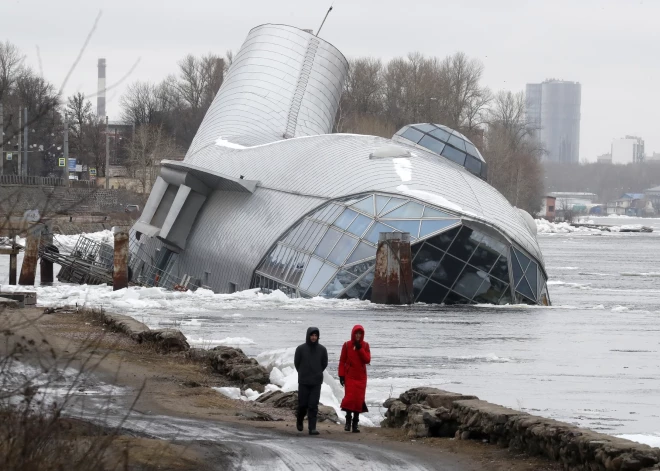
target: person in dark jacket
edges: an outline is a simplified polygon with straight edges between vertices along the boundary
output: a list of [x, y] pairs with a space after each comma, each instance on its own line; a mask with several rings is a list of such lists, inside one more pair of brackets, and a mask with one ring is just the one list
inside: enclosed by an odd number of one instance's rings
[[303, 431], [303, 420], [307, 412], [308, 418], [308, 427], [310, 436], [320, 434], [316, 429], [318, 407], [323, 379], [323, 373], [328, 364], [328, 357], [326, 348], [319, 343], [320, 331], [315, 327], [309, 327], [306, 336], [306, 342], [295, 349], [294, 364], [298, 374], [299, 387], [298, 392], [297, 431]]
[[345, 430], [359, 433], [359, 413], [368, 412], [365, 400], [367, 381], [367, 367], [371, 361], [370, 345], [364, 339], [364, 328], [360, 325], [354, 325], [351, 334], [351, 340], [344, 343], [341, 352], [338, 371], [340, 383], [345, 389], [345, 394], [340, 407], [346, 412], [346, 419]]

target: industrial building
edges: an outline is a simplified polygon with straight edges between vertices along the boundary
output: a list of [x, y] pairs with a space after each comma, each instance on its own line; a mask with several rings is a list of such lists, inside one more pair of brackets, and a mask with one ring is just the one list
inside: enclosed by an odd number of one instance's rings
[[268, 24], [251, 29], [183, 161], [161, 161], [161, 171], [142, 214], [132, 230], [131, 277], [178, 289], [200, 285], [222, 294], [250, 288], [279, 289], [291, 297], [328, 297], [370, 299], [377, 241], [380, 232], [409, 232], [412, 241], [414, 298], [417, 302], [456, 304], [485, 303], [501, 304], [512, 303], [549, 304], [543, 258], [536, 237], [536, 226], [530, 215], [511, 206], [502, 194], [486, 183], [487, 163], [475, 146], [463, 135], [440, 124], [418, 123], [405, 126], [390, 139], [366, 135], [330, 134], [348, 69], [347, 60], [334, 46], [308, 32], [289, 26]]

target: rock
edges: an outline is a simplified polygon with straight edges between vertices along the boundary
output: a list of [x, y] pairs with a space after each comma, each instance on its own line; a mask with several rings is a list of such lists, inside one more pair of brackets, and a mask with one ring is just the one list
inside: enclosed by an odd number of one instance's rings
[[186, 355], [189, 359], [203, 363], [209, 363], [210, 365], [211, 360], [214, 355], [213, 351], [211, 350], [199, 348], [190, 348], [186, 353]]
[[279, 390], [274, 390], [276, 391], [271, 391], [262, 395], [258, 398], [257, 398], [255, 402], [260, 403], [267, 404], [271, 404], [279, 397], [284, 394], [283, 392]]
[[425, 401], [427, 396], [431, 394], [442, 394], [446, 392], [436, 388], [426, 387], [420, 387], [411, 389], [405, 392], [400, 395], [399, 400], [408, 405], [421, 403]]
[[318, 412], [318, 421], [321, 422], [328, 420], [334, 422], [339, 422], [339, 418], [334, 408], [330, 406], [319, 405]]
[[142, 332], [138, 335], [138, 342], [142, 343], [145, 342], [154, 343], [158, 350], [168, 353], [186, 351], [190, 349], [190, 347], [185, 336], [178, 329], [159, 329], [157, 330], [150, 330]]
[[441, 394], [428, 394], [425, 399], [425, 401], [430, 407], [435, 408], [442, 407], [450, 410], [453, 404], [456, 400], [468, 400], [479, 399], [475, 396], [468, 396], [450, 392], [449, 392], [443, 390]]
[[194, 388], [201, 387], [201, 385], [200, 383], [195, 381], [189, 380], [190, 381], [185, 381], [183, 384], [183, 386], [191, 388]]
[[296, 390], [291, 392], [287, 392], [282, 394], [275, 399], [272, 403], [273, 406], [279, 408], [285, 408], [295, 410], [298, 406], [298, 394]]
[[389, 405], [387, 410], [385, 413], [385, 419], [381, 423], [381, 427], [399, 428], [403, 427], [407, 421], [408, 415], [408, 406], [404, 403], [398, 399], [390, 402], [388, 399]]
[[10, 309], [18, 309], [20, 306], [19, 302], [15, 300], [4, 297], [0, 297], [0, 308], [5, 309], [3, 308]]
[[213, 348], [211, 355], [211, 364], [214, 370], [221, 374], [225, 375], [234, 380], [240, 381], [243, 384], [249, 384], [256, 383], [264, 385], [268, 384], [270, 380], [269, 372], [254, 359], [246, 356], [241, 349], [230, 347], [221, 346]]
[[144, 324], [129, 316], [117, 314], [102, 313], [103, 322], [113, 330], [124, 333], [130, 337], [135, 341], [142, 343], [142, 335], [150, 331], [150, 329]]

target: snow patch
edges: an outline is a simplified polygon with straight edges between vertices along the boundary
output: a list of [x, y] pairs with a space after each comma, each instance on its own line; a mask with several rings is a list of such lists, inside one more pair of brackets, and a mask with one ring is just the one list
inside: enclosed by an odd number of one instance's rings
[[433, 204], [450, 210], [464, 212], [460, 206], [448, 200], [442, 196], [431, 192], [420, 190], [409, 189], [407, 185], [401, 185], [396, 188], [401, 193], [423, 200], [425, 200]]
[[239, 144], [233, 143], [221, 137], [220, 137], [215, 141], [215, 145], [228, 148], [237, 149], [244, 149], [248, 147]]
[[403, 182], [409, 182], [412, 178], [412, 164], [409, 158], [394, 158], [393, 161], [394, 167], [396, 172], [399, 176]]
[[648, 446], [660, 448], [660, 432], [651, 435], [645, 434], [629, 434], [617, 435], [618, 438], [629, 440], [648, 445]]

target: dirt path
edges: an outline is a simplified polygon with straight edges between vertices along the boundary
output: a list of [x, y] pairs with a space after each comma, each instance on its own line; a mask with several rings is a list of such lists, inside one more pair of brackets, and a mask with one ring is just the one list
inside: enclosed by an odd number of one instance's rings
[[[201, 364], [193, 362], [178, 354], [162, 355], [147, 346], [137, 344], [123, 335], [107, 331], [94, 315], [79, 313], [62, 313], [43, 315], [40, 309], [5, 310], [0, 315], [0, 329], [14, 331], [0, 347], [2, 355], [17, 342], [25, 344], [27, 349], [21, 356], [21, 361], [48, 366], [53, 364], [85, 372], [85, 380], [76, 393], [82, 397], [72, 402], [72, 407], [86, 417], [112, 426], [122, 423], [122, 427], [143, 439], [167, 440], [185, 447], [188, 459], [174, 466], [170, 460], [170, 469], [265, 469], [271, 470], [344, 469], [357, 465], [363, 470], [407, 469], [521, 471], [561, 469], [553, 463], [524, 456], [514, 456], [507, 451], [483, 443], [445, 439], [408, 440], [400, 430], [362, 427], [362, 434], [344, 433], [343, 426], [326, 422], [317, 424], [321, 437], [312, 437], [296, 432], [293, 412], [226, 398], [212, 388], [235, 385]], [[246, 421], [245, 412], [264, 412], [279, 420], [266, 422]], [[112, 385], [114, 389], [104, 392], [103, 385]]]

